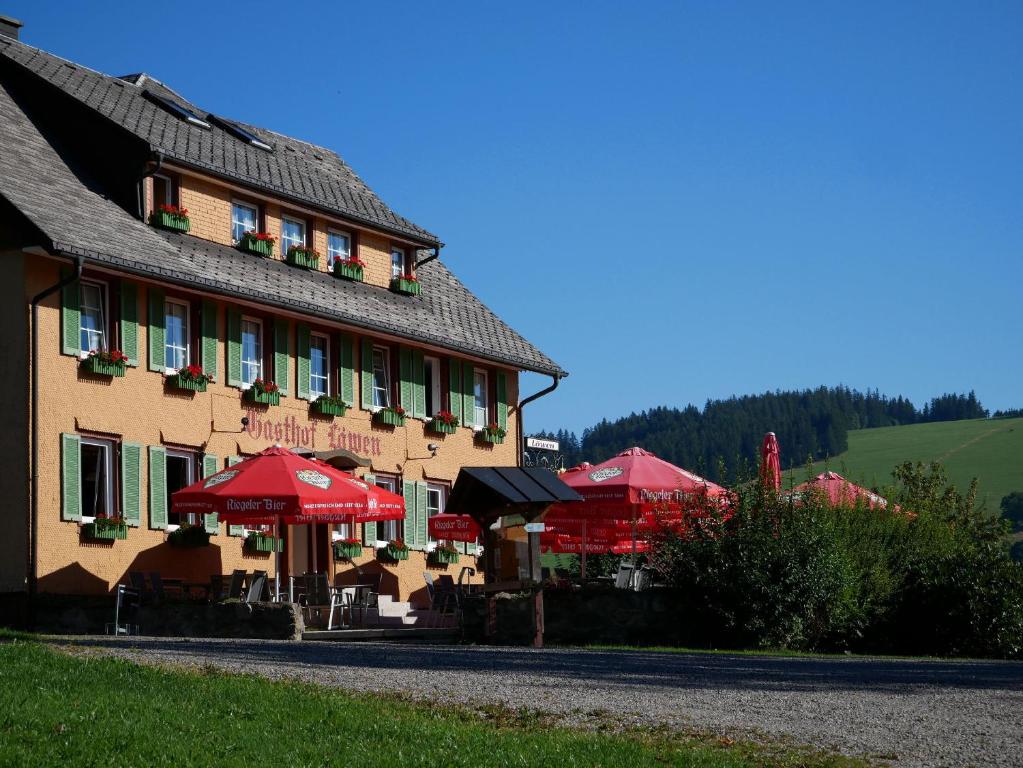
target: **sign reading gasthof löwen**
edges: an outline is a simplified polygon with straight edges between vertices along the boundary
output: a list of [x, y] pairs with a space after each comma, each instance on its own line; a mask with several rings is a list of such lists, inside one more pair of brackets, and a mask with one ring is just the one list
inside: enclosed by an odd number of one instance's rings
[[327, 425], [314, 422], [302, 423], [292, 414], [281, 419], [271, 419], [261, 412], [248, 408], [246, 415], [248, 419], [247, 434], [254, 439], [282, 445], [307, 448], [311, 450], [335, 450], [344, 449], [363, 456], [380, 456], [382, 452], [380, 439], [348, 429], [334, 422]]

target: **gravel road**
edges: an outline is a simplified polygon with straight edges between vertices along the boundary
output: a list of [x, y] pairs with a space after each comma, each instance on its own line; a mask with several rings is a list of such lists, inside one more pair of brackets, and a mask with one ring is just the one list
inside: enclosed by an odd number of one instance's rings
[[566, 724], [590, 724], [611, 714], [619, 723], [663, 724], [686, 731], [707, 730], [736, 738], [774, 737], [905, 766], [1023, 765], [1023, 663], [1004, 662], [787, 657], [572, 650], [351, 643], [152, 639], [74, 638], [69, 642], [144, 663], [211, 664], [229, 670], [253, 672], [272, 678], [293, 677], [348, 689], [403, 692], [428, 699], [470, 704], [496, 703], [557, 713]]

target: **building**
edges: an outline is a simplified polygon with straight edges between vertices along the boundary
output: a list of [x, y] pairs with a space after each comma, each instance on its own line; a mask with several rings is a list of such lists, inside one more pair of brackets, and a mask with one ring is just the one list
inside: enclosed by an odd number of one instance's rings
[[[428, 548], [426, 518], [444, 508], [446, 495], [462, 466], [517, 465], [521, 440], [519, 372], [534, 371], [559, 379], [565, 372], [482, 304], [445, 266], [437, 236], [395, 213], [333, 151], [208, 112], [147, 74], [110, 77], [20, 42], [18, 22], [0, 18], [0, 256], [4, 265], [2, 312], [4, 472], [0, 478], [0, 593], [103, 594], [136, 569], [197, 582], [237, 569], [274, 571], [272, 557], [245, 549], [246, 530], [217, 521], [180, 519], [169, 510], [171, 492], [274, 443], [320, 451], [345, 449], [369, 461], [362, 474], [406, 497], [407, 520], [351, 530], [314, 526], [289, 529], [282, 569], [293, 574], [331, 567], [331, 541], [359, 537], [367, 545], [356, 563], [373, 564], [377, 544], [401, 538], [413, 549], [407, 561], [385, 565], [384, 588], [403, 601], [422, 589]], [[172, 544], [188, 525], [204, 526], [211, 545], [187, 550]], [[110, 518], [125, 520], [126, 538], [112, 540]], [[444, 410], [459, 420], [454, 429], [434, 418]]]

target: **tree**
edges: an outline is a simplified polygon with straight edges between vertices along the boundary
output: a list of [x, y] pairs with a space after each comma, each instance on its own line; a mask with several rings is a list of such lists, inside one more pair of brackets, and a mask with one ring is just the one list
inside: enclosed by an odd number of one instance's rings
[[1001, 518], [1007, 521], [1010, 525], [1013, 532], [1018, 532], [1023, 531], [1023, 492], [1019, 491], [1015, 491], [1003, 497], [1000, 504], [1001, 512]]

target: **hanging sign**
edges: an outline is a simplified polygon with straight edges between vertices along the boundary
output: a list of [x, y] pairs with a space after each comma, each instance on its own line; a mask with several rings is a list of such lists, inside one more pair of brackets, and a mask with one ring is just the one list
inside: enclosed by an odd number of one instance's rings
[[560, 445], [558, 441], [531, 437], [526, 437], [526, 447], [532, 449], [544, 450], [556, 452], [560, 450]]

